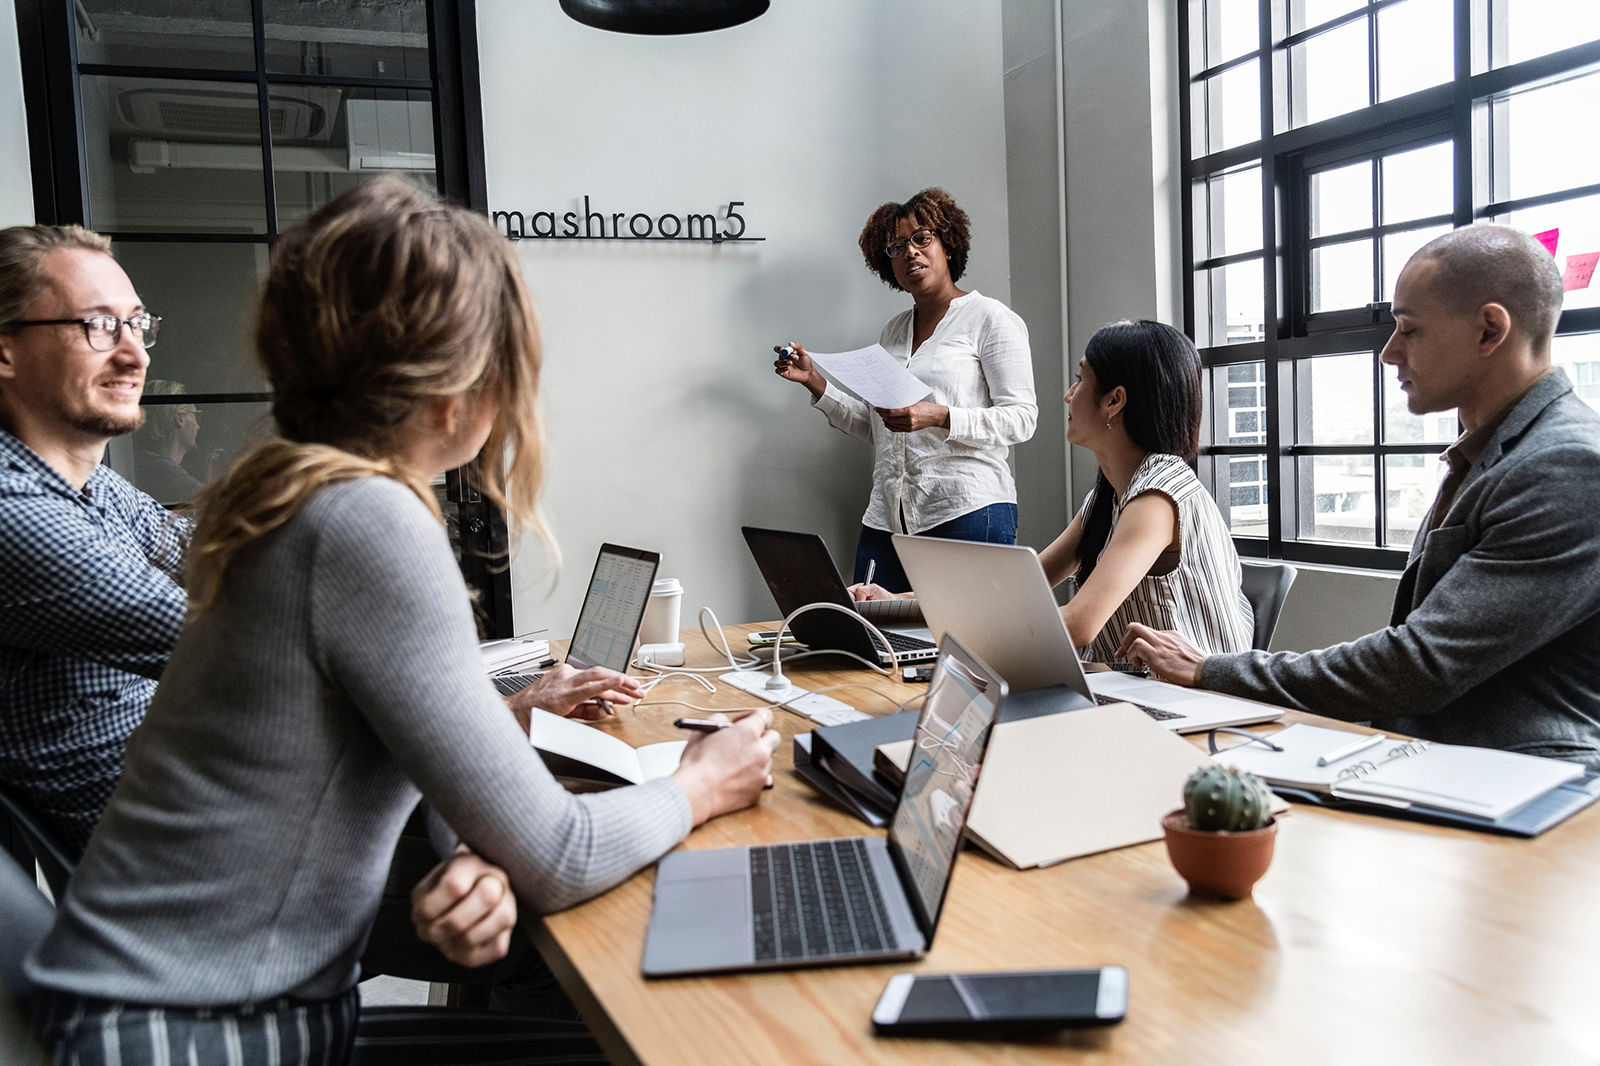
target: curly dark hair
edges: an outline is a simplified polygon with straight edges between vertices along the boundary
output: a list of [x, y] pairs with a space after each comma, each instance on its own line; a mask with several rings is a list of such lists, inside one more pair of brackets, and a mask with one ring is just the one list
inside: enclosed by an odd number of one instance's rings
[[858, 242], [869, 268], [893, 289], [904, 291], [896, 279], [887, 250], [889, 243], [897, 239], [897, 226], [901, 219], [912, 217], [937, 235], [946, 253], [952, 282], [958, 281], [964, 273], [970, 248], [970, 228], [968, 216], [943, 189], [929, 188], [917, 193], [903, 204], [885, 203], [872, 213], [861, 232]]

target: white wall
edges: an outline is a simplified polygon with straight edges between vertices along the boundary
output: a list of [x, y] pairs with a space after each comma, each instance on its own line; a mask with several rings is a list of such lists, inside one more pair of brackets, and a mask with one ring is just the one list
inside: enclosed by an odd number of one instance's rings
[[31, 172], [14, 0], [0, 0], [0, 227], [34, 222]]
[[736, 198], [763, 244], [726, 246], [525, 241], [517, 247], [543, 315], [551, 471], [546, 501], [566, 562], [553, 595], [538, 547], [528, 543], [512, 567], [517, 628], [568, 635], [598, 546], [604, 539], [662, 551], [663, 572], [686, 582], [685, 624], [701, 604], [713, 605], [725, 622], [772, 617], [775, 609], [739, 533], [741, 523], [822, 532], [848, 574], [871, 469], [868, 447], [829, 428], [800, 388], [773, 376], [771, 345], [792, 338], [825, 352], [871, 344], [887, 318], [910, 304], [867, 272], [854, 242], [871, 209], [932, 184], [948, 189], [971, 215], [975, 248], [962, 286], [1009, 300], [1001, 5], [907, 0], [816, 0], [778, 5], [745, 27], [688, 37], [636, 37], [591, 30], [564, 17], [555, 3], [481, 0], [478, 6], [490, 208], [571, 211], [586, 195], [603, 211], [709, 211]]

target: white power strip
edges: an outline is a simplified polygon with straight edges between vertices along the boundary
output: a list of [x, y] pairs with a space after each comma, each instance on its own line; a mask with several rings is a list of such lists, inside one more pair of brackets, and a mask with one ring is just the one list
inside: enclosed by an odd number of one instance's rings
[[771, 703], [783, 703], [821, 725], [838, 725], [867, 719], [871, 716], [827, 695], [811, 693], [785, 678], [785, 685], [781, 688], [768, 688], [770, 674], [754, 671], [735, 671], [719, 675], [719, 679], [725, 683]]

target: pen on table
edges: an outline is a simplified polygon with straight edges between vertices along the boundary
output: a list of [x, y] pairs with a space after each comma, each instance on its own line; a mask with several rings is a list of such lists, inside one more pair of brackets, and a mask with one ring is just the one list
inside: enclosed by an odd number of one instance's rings
[[696, 732], [713, 733], [729, 727], [733, 722], [691, 718], [678, 718], [674, 723], [675, 727], [683, 730]]
[[1341, 760], [1369, 749], [1388, 739], [1385, 734], [1380, 733], [1366, 737], [1334, 750], [1318, 758], [1317, 763], [1318, 767], [1324, 767]]
[[868, 565], [863, 583], [863, 586], [870, 586], [875, 575], [876, 563], [876, 559], [869, 559]]

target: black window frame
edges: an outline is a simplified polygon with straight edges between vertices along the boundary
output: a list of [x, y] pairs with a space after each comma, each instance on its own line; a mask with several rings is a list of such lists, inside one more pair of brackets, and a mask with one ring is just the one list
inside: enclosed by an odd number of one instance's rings
[[[271, 86], [284, 85], [423, 91], [432, 94], [437, 185], [443, 197], [487, 216], [483, 118], [479, 82], [476, 0], [426, 0], [430, 75], [424, 79], [303, 74], [270, 71], [265, 57], [264, 0], [250, 0], [255, 52], [254, 70], [88, 64], [78, 62], [74, 0], [18, 0], [15, 5], [27, 121], [36, 223], [86, 225], [90, 219], [87, 151], [79, 134], [82, 124], [81, 76], [102, 75], [245, 84], [257, 87], [267, 231], [261, 234], [186, 232], [105, 232], [118, 242], [164, 241], [272, 244], [279, 234], [273, 146], [266, 110]], [[445, 503], [452, 505], [452, 532], [484, 635], [497, 638], [514, 636], [506, 525], [500, 512], [474, 488], [465, 469], [447, 473], [444, 488]], [[144, 397], [141, 403], [258, 403], [271, 400], [266, 392]]]
[[[1264, 363], [1266, 385], [1264, 443], [1216, 446], [1209, 432], [1199, 467], [1214, 495], [1221, 491], [1215, 469], [1230, 456], [1267, 455], [1266, 537], [1234, 537], [1240, 556], [1389, 570], [1404, 569], [1408, 549], [1385, 546], [1384, 456], [1440, 453], [1446, 444], [1388, 444], [1382, 436], [1382, 368], [1375, 357], [1395, 327], [1386, 302], [1350, 311], [1310, 313], [1310, 247], [1308, 172], [1345, 152], [1353, 159], [1448, 138], [1454, 142], [1453, 209], [1436, 220], [1459, 226], [1523, 209], [1600, 192], [1600, 179], [1592, 185], [1516, 200], [1492, 201], [1482, 122], [1500, 95], [1600, 69], [1600, 41], [1587, 42], [1514, 64], [1495, 66], [1489, 61], [1490, 0], [1453, 0], [1455, 77], [1430, 88], [1307, 125], [1291, 126], [1291, 48], [1322, 32], [1366, 17], [1369, 21], [1370, 100], [1377, 101], [1377, 13], [1404, 0], [1371, 0], [1338, 17], [1288, 34], [1291, 0], [1258, 0], [1256, 48], [1202, 69], [1206, 0], [1174, 0], [1177, 7], [1180, 140], [1183, 163], [1182, 227], [1184, 323], [1191, 337], [1202, 337], [1196, 306], [1196, 271], [1260, 257], [1262, 265], [1263, 337], [1257, 341], [1201, 347], [1209, 397], [1213, 368], [1248, 363]], [[1307, 445], [1294, 440], [1297, 401], [1293, 381], [1297, 360], [1367, 350], [1374, 352], [1373, 444], [1353, 446]], [[1297, 538], [1296, 464], [1307, 456], [1366, 454], [1374, 457], [1374, 543], [1370, 546]], [[1196, 191], [1208, 178], [1260, 164], [1263, 249], [1207, 259], [1196, 239]], [[1254, 61], [1258, 64], [1261, 139], [1195, 157], [1194, 89], [1218, 74]], [[1563, 311], [1557, 335], [1600, 332], [1600, 307]]]

